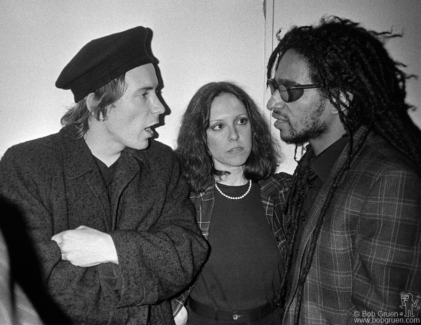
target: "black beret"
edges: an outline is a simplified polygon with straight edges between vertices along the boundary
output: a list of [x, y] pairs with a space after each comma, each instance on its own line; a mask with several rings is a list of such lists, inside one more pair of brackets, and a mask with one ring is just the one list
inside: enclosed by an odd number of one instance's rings
[[136, 67], [150, 63], [156, 63], [156, 59], [153, 56], [150, 49], [150, 44], [152, 36], [152, 31], [148, 28], [140, 26], [134, 28], [93, 40], [86, 44], [73, 58], [66, 66], [60, 74], [55, 84], [57, 88], [69, 89], [73, 92], [75, 103], [84, 98], [90, 93], [105, 85], [112, 80], [120, 76], [126, 72]]

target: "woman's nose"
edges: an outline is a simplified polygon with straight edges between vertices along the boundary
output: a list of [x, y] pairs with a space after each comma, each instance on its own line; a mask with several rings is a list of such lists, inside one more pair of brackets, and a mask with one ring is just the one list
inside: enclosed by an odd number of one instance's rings
[[229, 140], [234, 141], [238, 140], [239, 137], [238, 132], [235, 127], [233, 127], [230, 129]]

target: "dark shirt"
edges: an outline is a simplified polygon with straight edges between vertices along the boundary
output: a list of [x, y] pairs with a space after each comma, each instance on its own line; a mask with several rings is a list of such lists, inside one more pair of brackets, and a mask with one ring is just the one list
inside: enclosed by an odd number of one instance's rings
[[304, 218], [307, 219], [307, 217], [310, 213], [310, 210], [319, 191], [323, 185], [330, 173], [335, 163], [341, 154], [343, 150], [348, 142], [349, 138], [347, 136], [343, 136], [338, 140], [331, 145], [318, 155], [314, 157], [314, 152], [309, 162], [310, 168], [310, 179], [306, 186], [308, 186], [306, 195], [304, 199], [304, 207], [303, 205]]
[[100, 170], [103, 179], [108, 189], [114, 177], [117, 167], [118, 163], [118, 159], [110, 166], [109, 167], [101, 161], [101, 160], [94, 156], [96, 162]]
[[[280, 279], [281, 256], [276, 242], [266, 218], [261, 199], [260, 186], [255, 182], [249, 194], [240, 200], [233, 200], [223, 197], [219, 192], [215, 191], [215, 204], [212, 217], [211, 231], [209, 237], [209, 243], [211, 247], [211, 251], [209, 259], [206, 263], [191, 294], [192, 298], [199, 302], [225, 310], [235, 310], [248, 309], [263, 305], [272, 299], [279, 287]], [[228, 195], [236, 197], [240, 196], [247, 191], [248, 185], [242, 186], [226, 186], [218, 184], [219, 188]]]

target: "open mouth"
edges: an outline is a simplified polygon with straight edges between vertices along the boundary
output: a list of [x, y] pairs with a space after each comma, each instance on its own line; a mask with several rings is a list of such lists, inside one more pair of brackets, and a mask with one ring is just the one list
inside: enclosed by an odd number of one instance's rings
[[152, 136], [153, 135], [153, 131], [151, 127], [147, 127], [146, 129], [145, 127], [145, 131]]

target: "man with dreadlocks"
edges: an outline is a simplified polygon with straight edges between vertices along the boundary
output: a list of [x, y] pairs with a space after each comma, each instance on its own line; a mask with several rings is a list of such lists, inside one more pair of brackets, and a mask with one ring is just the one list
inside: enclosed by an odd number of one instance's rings
[[[353, 324], [358, 317], [370, 316], [397, 315], [404, 311], [400, 298], [401, 293], [411, 293], [413, 297], [421, 295], [421, 134], [406, 112], [410, 107], [405, 101], [405, 81], [408, 77], [399, 67], [404, 66], [390, 58], [383, 41], [400, 35], [369, 31], [352, 21], [336, 17], [322, 18], [318, 26], [294, 27], [281, 38], [268, 63], [268, 81], [272, 94], [267, 106], [276, 120], [275, 125], [284, 141], [298, 145], [309, 143], [296, 169], [285, 213], [285, 225], [288, 250], [284, 272], [283, 294], [285, 302], [284, 324]], [[413, 309], [416, 318], [420, 311], [416, 305]]]

